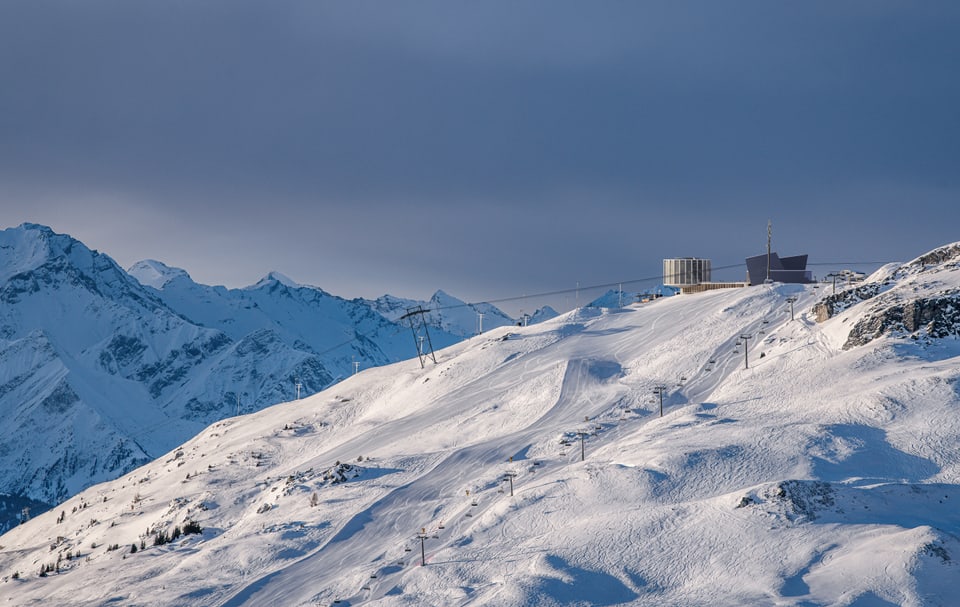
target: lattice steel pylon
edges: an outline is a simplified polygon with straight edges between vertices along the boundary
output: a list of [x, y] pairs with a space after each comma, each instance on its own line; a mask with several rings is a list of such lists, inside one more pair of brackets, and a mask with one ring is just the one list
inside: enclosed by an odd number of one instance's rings
[[[436, 365], [437, 362], [431, 340], [430, 338], [426, 318], [427, 311], [421, 306], [415, 306], [417, 307], [407, 308], [407, 313], [400, 318], [398, 321], [409, 320], [411, 329], [413, 333], [418, 355], [422, 368], [425, 368], [425, 360], [428, 355]], [[423, 348], [421, 336], [418, 335], [418, 326], [423, 328], [424, 334], [430, 352], [425, 352]], [[420, 319], [418, 323], [415, 319]]]

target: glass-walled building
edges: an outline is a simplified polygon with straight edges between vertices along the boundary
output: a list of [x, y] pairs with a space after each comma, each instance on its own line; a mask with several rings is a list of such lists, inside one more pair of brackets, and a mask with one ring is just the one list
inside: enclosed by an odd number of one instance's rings
[[684, 258], [663, 259], [663, 285], [677, 287], [684, 287], [711, 281], [711, 261], [707, 259], [688, 257]]

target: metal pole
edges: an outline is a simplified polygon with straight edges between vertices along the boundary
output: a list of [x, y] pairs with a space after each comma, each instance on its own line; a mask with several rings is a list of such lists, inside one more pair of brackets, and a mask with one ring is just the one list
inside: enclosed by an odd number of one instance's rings
[[510, 496], [512, 497], [514, 494], [513, 479], [516, 475], [516, 473], [514, 472], [506, 472], [505, 475], [506, 479], [509, 480], [510, 486]]
[[748, 358], [748, 340], [753, 337], [750, 335], [743, 334], [739, 337], [744, 340], [744, 345], [745, 365], [745, 369], [749, 369]]
[[667, 388], [664, 386], [656, 386], [653, 391], [659, 395], [660, 409], [660, 417], [664, 416], [663, 415], [663, 391]]
[[421, 532], [417, 535], [421, 542], [421, 566], [425, 566], [425, 548], [424, 546], [427, 535], [425, 531], [425, 528], [421, 528]]
[[771, 250], [772, 228], [772, 222], [768, 220], [768, 227], [767, 250], [767, 261], [766, 282], [771, 282]]

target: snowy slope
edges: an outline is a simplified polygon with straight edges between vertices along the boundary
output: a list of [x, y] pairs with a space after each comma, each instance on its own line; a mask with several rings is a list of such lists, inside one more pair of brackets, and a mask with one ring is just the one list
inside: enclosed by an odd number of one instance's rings
[[[960, 593], [960, 417], [960, 343], [946, 313], [916, 317], [929, 322], [870, 323], [888, 310], [954, 297], [960, 287], [958, 256], [948, 253], [877, 273], [871, 280], [876, 293], [816, 312], [828, 289], [812, 285], [768, 285], [667, 298], [618, 310], [584, 309], [535, 326], [499, 328], [441, 351], [436, 366], [407, 361], [363, 372], [318, 395], [212, 425], [184, 446], [116, 481], [95, 487], [0, 537], [0, 599], [20, 605], [658, 605], [906, 605], [954, 605]], [[159, 546], [154, 539], [194, 522], [203, 530]], [[861, 322], [880, 329], [861, 345], [847, 345]], [[663, 385], [664, 417], [652, 389]], [[422, 534], [427, 566], [419, 566]], [[794, 321], [786, 298], [794, 296]]]
[[680, 289], [663, 285], [658, 286], [639, 292], [632, 291], [610, 290], [587, 304], [587, 307], [613, 308], [647, 299], [651, 299], [655, 296], [669, 296], [676, 295]]
[[[37, 512], [93, 484], [112, 479], [173, 448], [214, 421], [296, 398], [298, 383], [303, 394], [311, 394], [354, 372], [354, 361], [365, 367], [406, 359], [416, 351], [410, 332], [370, 310], [310, 287], [302, 287], [274, 272], [249, 289], [231, 290], [194, 284], [186, 272], [155, 262], [142, 262], [134, 270], [142, 285], [106, 255], [93, 251], [69, 236], [35, 224], [0, 231], [0, 416], [5, 420], [0, 429], [0, 502], [11, 506], [0, 508], [0, 531], [12, 522], [10, 509], [23, 502]], [[434, 339], [440, 346], [460, 339], [438, 331]]]

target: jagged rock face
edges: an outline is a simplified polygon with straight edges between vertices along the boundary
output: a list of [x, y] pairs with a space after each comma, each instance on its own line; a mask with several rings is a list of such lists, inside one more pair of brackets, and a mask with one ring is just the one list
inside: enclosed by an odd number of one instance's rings
[[875, 297], [880, 291], [881, 285], [877, 284], [869, 284], [838, 293], [832, 294], [814, 306], [814, 312], [817, 322], [823, 322], [833, 317], [855, 305], [861, 302]]
[[868, 308], [859, 314], [843, 346], [845, 350], [866, 344], [885, 335], [916, 340], [940, 339], [951, 336], [960, 336], [960, 289], [943, 287], [952, 282], [944, 273], [960, 272], [960, 242], [937, 249], [873, 278], [865, 284], [826, 297], [813, 308], [817, 322], [823, 322], [861, 305]]
[[917, 299], [900, 304], [894, 304], [866, 316], [856, 323], [851, 331], [843, 349], [864, 345], [885, 334], [897, 336], [910, 336], [915, 339], [928, 338], [935, 339], [960, 335], [960, 292], [938, 297]]
[[908, 265], [911, 266], [941, 266], [945, 264], [950, 264], [950, 267], [956, 267], [960, 260], [960, 243], [955, 243], [934, 250], [926, 254], [919, 257]]

